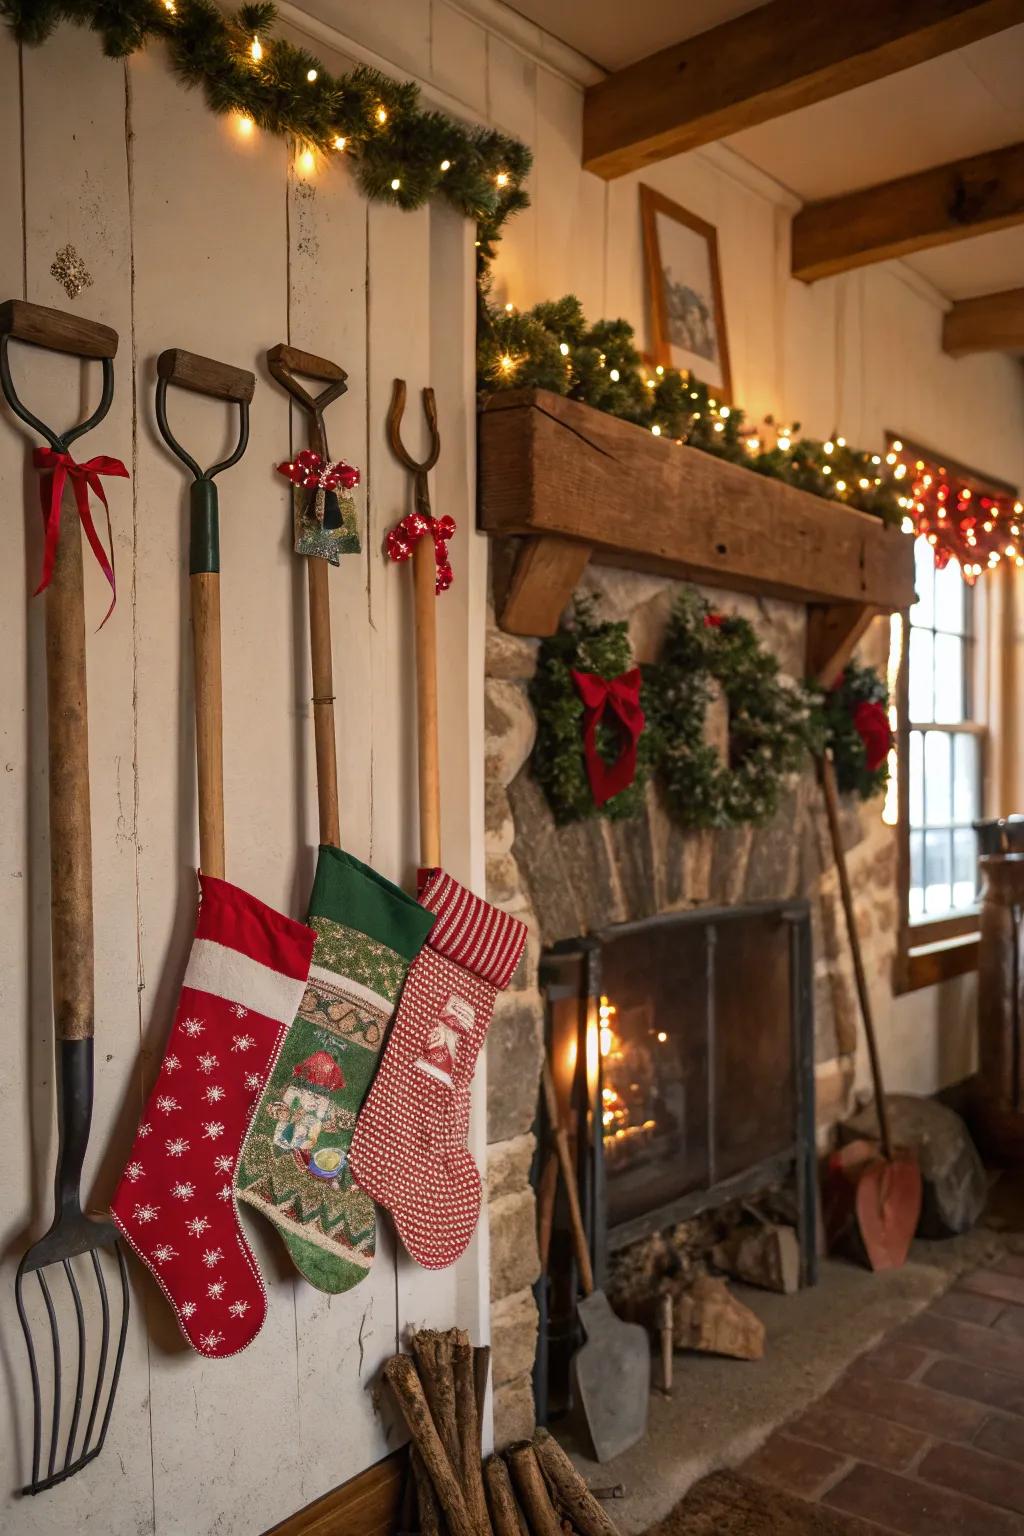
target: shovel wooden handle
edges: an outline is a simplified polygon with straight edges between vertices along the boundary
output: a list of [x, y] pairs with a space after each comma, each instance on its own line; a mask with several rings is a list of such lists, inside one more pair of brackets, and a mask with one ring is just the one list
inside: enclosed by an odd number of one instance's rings
[[826, 754], [819, 759], [819, 771], [832, 847], [837, 869], [842, 903], [851, 951], [856, 987], [867, 1041], [882, 1151], [888, 1161], [892, 1161], [893, 1149], [879, 1053], [869, 992], [857, 926], [852, 892], [839, 820], [838, 794], [833, 763]]
[[425, 868], [437, 867], [441, 863], [437, 669], [436, 591], [436, 560], [433, 540], [426, 537], [417, 540], [413, 552], [417, 703], [420, 843], [420, 863]]
[[61, 529], [51, 580], [46, 590], [45, 628], [48, 716], [48, 771], [51, 896], [52, 995], [56, 1038], [61, 1041], [91, 1039], [94, 1033], [94, 973], [92, 867], [83, 568], [81, 529], [70, 477], [63, 492]]
[[573, 1249], [580, 1275], [581, 1289], [586, 1297], [594, 1291], [594, 1277], [580, 1208], [576, 1172], [572, 1159], [567, 1133], [561, 1123], [556, 1093], [549, 1062], [545, 1059], [542, 1069], [542, 1084], [548, 1118], [552, 1129], [556, 1151], [567, 1194]]

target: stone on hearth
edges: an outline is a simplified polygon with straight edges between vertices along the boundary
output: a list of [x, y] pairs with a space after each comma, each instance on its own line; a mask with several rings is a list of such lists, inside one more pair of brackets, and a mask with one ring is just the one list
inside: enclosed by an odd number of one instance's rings
[[538, 1313], [532, 1290], [525, 1288], [493, 1303], [490, 1316], [492, 1361], [492, 1379], [496, 1389], [516, 1377], [531, 1372], [536, 1354], [538, 1330]]
[[853, 1059], [847, 1055], [830, 1061], [815, 1064], [815, 1105], [816, 1125], [820, 1127], [833, 1125], [847, 1113], [854, 1077]]
[[710, 876], [710, 898], [714, 905], [733, 906], [742, 900], [745, 887], [747, 866], [756, 830], [748, 824], [735, 827], [721, 829], [715, 833]]
[[485, 672], [488, 677], [513, 681], [525, 681], [532, 678], [536, 670], [539, 640], [507, 634], [491, 622], [487, 628], [485, 659]]
[[487, 898], [493, 904], [505, 910], [513, 911], [524, 903], [526, 899], [518, 863], [511, 853], [487, 856], [485, 865]]
[[490, 1236], [490, 1291], [492, 1302], [533, 1285], [540, 1271], [536, 1229], [536, 1204], [532, 1188], [506, 1195], [488, 1203], [488, 1213]]
[[485, 853], [489, 856], [501, 856], [510, 852], [515, 834], [515, 829], [506, 789], [488, 776], [485, 782]]
[[778, 812], [769, 824], [755, 829], [746, 871], [745, 899], [749, 901], [786, 899], [798, 895], [800, 883], [800, 840], [794, 836], [794, 830], [801, 822], [805, 797], [803, 780], [799, 780], [782, 792]]
[[[987, 1181], [982, 1161], [962, 1118], [937, 1100], [907, 1095], [886, 1095], [893, 1143], [914, 1150], [919, 1161], [925, 1193], [917, 1235], [928, 1238], [941, 1238], [965, 1232], [976, 1223], [986, 1203]], [[839, 1128], [844, 1141], [860, 1136], [877, 1137], [878, 1131], [877, 1113], [873, 1102]]]
[[493, 1416], [495, 1449], [499, 1451], [515, 1441], [532, 1438], [535, 1425], [535, 1411], [531, 1373], [525, 1373], [496, 1388], [493, 1395]]
[[537, 1141], [531, 1132], [488, 1146], [487, 1161], [487, 1172], [488, 1200], [492, 1201], [513, 1193], [519, 1193], [529, 1187], [531, 1165]]
[[543, 1004], [537, 991], [499, 993], [487, 1040], [488, 1142], [503, 1142], [531, 1130], [536, 1117], [543, 1046]]
[[516, 777], [532, 750], [536, 734], [536, 718], [524, 687], [514, 682], [500, 679], [488, 679], [485, 684], [486, 773], [490, 781], [505, 787]]

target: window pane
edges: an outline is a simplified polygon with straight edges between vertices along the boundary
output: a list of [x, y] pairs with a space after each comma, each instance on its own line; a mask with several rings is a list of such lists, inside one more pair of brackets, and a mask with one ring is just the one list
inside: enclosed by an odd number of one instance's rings
[[962, 633], [965, 629], [965, 588], [959, 564], [953, 560], [941, 571], [936, 571], [934, 579], [934, 625], [936, 629]]
[[947, 733], [931, 731], [924, 735], [924, 799], [926, 824], [930, 826], [948, 826], [952, 820], [951, 739]]
[[957, 733], [954, 737], [954, 769], [953, 820], [962, 823], [969, 822], [979, 817], [981, 808], [979, 758], [979, 740], [972, 735]]
[[933, 916], [948, 911], [951, 905], [951, 834], [947, 831], [925, 832], [925, 908], [928, 915]]
[[953, 832], [953, 902], [956, 907], [961, 908], [972, 906], [976, 902], [977, 892], [976, 838], [972, 829], [959, 829]]
[[956, 637], [937, 633], [934, 643], [935, 712], [932, 718], [942, 723], [953, 723], [964, 719], [963, 641]]
[[933, 590], [933, 558], [932, 549], [925, 538], [920, 538], [915, 541], [915, 586], [918, 600], [910, 609], [910, 625], [921, 625], [932, 628], [934, 611]]
[[912, 832], [910, 838], [910, 857], [911, 861], [909, 903], [909, 913], [911, 920], [920, 919], [924, 914], [924, 834], [920, 832]]
[[921, 827], [924, 821], [924, 811], [923, 734], [918, 731], [911, 731], [909, 739], [909, 756], [908, 779], [909, 801], [909, 819], [911, 827]]
[[910, 635], [909, 668], [909, 712], [911, 721], [921, 723], [933, 720], [933, 666], [934, 644], [932, 634], [927, 630], [912, 629]]

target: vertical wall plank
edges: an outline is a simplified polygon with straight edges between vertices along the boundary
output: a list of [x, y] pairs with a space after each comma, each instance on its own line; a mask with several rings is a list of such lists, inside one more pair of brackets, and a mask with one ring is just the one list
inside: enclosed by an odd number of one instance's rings
[[536, 299], [555, 298], [568, 291], [577, 294], [587, 315], [597, 318], [605, 313], [606, 279], [605, 211], [607, 183], [581, 170], [582, 137], [581, 98], [579, 89], [542, 67], [537, 72], [537, 114], [536, 159], [532, 182], [538, 232], [537, 245]]
[[[494, 126], [519, 139], [536, 152], [538, 132], [537, 109], [537, 64], [497, 37], [489, 34], [487, 51], [489, 117]], [[530, 176], [531, 206], [515, 215], [502, 232], [499, 257], [494, 269], [496, 298], [513, 302], [518, 308], [526, 308], [541, 299], [554, 296], [538, 290], [538, 213], [536, 203], [536, 176]]]
[[487, 34], [482, 27], [442, 0], [431, 0], [431, 75], [432, 83], [477, 113], [484, 114], [486, 110], [487, 88]]

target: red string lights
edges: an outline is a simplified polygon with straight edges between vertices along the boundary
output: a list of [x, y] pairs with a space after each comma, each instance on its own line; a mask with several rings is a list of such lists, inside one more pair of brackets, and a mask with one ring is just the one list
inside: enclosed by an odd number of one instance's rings
[[910, 491], [899, 500], [914, 531], [933, 545], [936, 568], [942, 569], [953, 559], [959, 563], [964, 581], [971, 585], [985, 572], [1007, 561], [1024, 568], [1024, 503], [1008, 494], [993, 493], [963, 474], [920, 458], [902, 457], [903, 444], [894, 441], [886, 461], [895, 466], [894, 477], [907, 483]]

